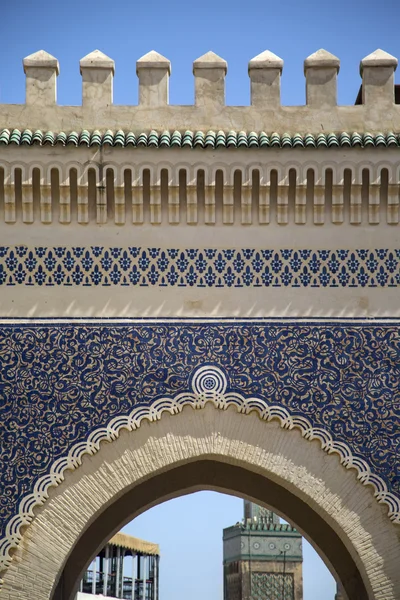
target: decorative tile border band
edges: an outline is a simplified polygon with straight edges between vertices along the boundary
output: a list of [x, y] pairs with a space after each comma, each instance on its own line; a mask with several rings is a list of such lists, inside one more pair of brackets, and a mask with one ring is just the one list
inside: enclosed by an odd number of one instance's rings
[[323, 450], [329, 454], [338, 453], [342, 465], [349, 469], [354, 468], [357, 472], [359, 481], [364, 485], [373, 485], [374, 494], [378, 502], [386, 504], [389, 510], [389, 517], [395, 523], [400, 523], [400, 499], [388, 491], [386, 484], [379, 476], [373, 474], [368, 464], [362, 459], [353, 455], [348, 445], [334, 440], [331, 434], [322, 428], [314, 428], [308, 419], [300, 416], [292, 416], [288, 410], [281, 406], [269, 405], [262, 399], [255, 397], [245, 397], [240, 393], [228, 390], [228, 381], [224, 371], [213, 365], [204, 365], [195, 370], [191, 382], [191, 390], [177, 394], [174, 398], [164, 397], [157, 400], [150, 406], [137, 406], [128, 414], [113, 417], [106, 426], [97, 429], [90, 433], [86, 440], [75, 444], [66, 455], [56, 460], [52, 465], [49, 473], [39, 478], [35, 483], [33, 492], [28, 494], [20, 501], [18, 513], [7, 523], [5, 536], [0, 542], [0, 573], [8, 568], [11, 560], [10, 551], [18, 545], [22, 538], [21, 528], [33, 520], [35, 507], [42, 505], [48, 497], [48, 491], [50, 487], [59, 485], [63, 481], [65, 470], [76, 470], [82, 464], [82, 457], [86, 454], [92, 455], [98, 452], [102, 441], [112, 442], [117, 439], [124, 428], [131, 432], [140, 427], [143, 420], [153, 422], [160, 419], [165, 412], [174, 415], [180, 413], [186, 405], [195, 409], [202, 409], [210, 401], [216, 409], [225, 410], [230, 406], [234, 406], [238, 412], [247, 415], [254, 410], [263, 421], [279, 420], [281, 427], [287, 429], [298, 429], [306, 440], [318, 440]]
[[87, 247], [31, 247], [21, 246], [0, 246], [0, 285], [51, 286], [108, 286], [228, 288], [233, 287], [396, 287], [400, 287], [400, 249], [339, 249], [335, 250], [287, 249], [190, 249], [91, 246]]

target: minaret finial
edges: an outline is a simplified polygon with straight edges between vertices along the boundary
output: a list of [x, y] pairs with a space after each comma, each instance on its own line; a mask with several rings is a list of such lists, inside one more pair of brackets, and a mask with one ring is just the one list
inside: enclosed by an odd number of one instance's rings
[[272, 511], [247, 500], [244, 500], [244, 519], [245, 523], [249, 520], [265, 524], [276, 523], [276, 524], [280, 522], [279, 517]]

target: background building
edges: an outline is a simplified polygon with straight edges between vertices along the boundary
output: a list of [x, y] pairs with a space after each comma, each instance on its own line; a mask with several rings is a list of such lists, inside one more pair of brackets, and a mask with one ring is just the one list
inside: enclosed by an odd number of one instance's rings
[[303, 596], [302, 571], [302, 538], [300, 533], [290, 525], [280, 523], [279, 517], [271, 511], [250, 502], [244, 501], [244, 520], [223, 530], [224, 592], [224, 600], [302, 600]]
[[76, 600], [83, 600], [94, 595], [109, 598], [119, 598], [129, 600], [159, 600], [159, 560], [160, 554], [158, 545], [121, 533], [116, 533], [92, 562], [80, 583], [79, 590]]

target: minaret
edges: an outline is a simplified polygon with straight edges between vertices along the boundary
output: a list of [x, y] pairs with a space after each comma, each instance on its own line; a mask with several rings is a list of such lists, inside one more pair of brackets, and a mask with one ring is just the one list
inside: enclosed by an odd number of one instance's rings
[[272, 600], [303, 600], [302, 569], [302, 538], [300, 533], [290, 525], [281, 523], [279, 517], [272, 511], [249, 501], [244, 500], [244, 520], [223, 530], [224, 582], [224, 600], [258, 600], [263, 597]]

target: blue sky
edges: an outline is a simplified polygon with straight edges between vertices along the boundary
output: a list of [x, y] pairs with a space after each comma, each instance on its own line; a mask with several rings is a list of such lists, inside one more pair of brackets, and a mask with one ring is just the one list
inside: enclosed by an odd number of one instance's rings
[[[115, 60], [114, 100], [116, 104], [136, 104], [137, 100], [136, 60], [153, 48], [171, 60], [170, 104], [193, 104], [194, 88], [192, 61], [211, 49], [228, 61], [227, 104], [249, 105], [248, 61], [267, 48], [285, 60], [282, 81], [282, 105], [305, 104], [304, 58], [322, 47], [338, 56], [341, 62], [338, 84], [338, 104], [353, 104], [360, 86], [359, 63], [362, 58], [379, 47], [400, 58], [400, 37], [398, 31], [400, 8], [399, 0], [382, 0], [378, 3], [356, 0], [302, 0], [252, 0], [203, 0], [198, 3], [180, 0], [141, 2], [133, 0], [92, 1], [80, 0], [13, 0], [2, 5], [2, 54], [0, 62], [0, 103], [24, 103], [25, 79], [22, 67], [22, 58], [42, 48], [58, 58], [61, 72], [58, 81], [58, 104], [80, 105], [81, 98], [80, 58], [97, 48]], [[203, 492], [166, 503], [141, 516], [128, 528], [131, 533], [160, 543], [162, 549], [161, 600], [174, 600], [189, 597], [193, 600], [222, 600], [222, 528], [236, 522], [242, 515], [242, 500], [207, 492]], [[305, 548], [305, 600], [330, 600], [335, 595], [332, 579], [306, 543]]]

